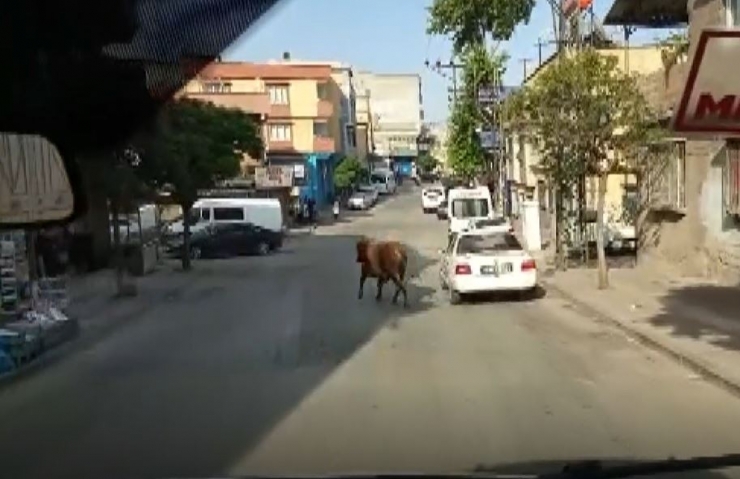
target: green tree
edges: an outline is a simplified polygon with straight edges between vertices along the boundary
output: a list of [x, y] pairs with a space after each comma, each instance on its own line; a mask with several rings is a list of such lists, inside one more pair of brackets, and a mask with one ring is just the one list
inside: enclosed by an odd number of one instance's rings
[[432, 172], [439, 165], [439, 161], [429, 153], [423, 153], [417, 158], [416, 163], [418, 168], [421, 172], [426, 173]]
[[453, 42], [453, 49], [456, 54], [462, 53], [466, 47], [475, 44], [484, 44], [488, 33], [495, 40], [506, 40], [510, 39], [517, 25], [528, 22], [535, 4], [535, 0], [435, 0], [428, 10], [427, 34], [432, 34], [450, 36]]
[[616, 57], [601, 54], [591, 48], [581, 51], [568, 53], [545, 69], [536, 80], [513, 97], [510, 105], [513, 116], [521, 120], [517, 128], [524, 129], [542, 153], [539, 165], [559, 192], [572, 189], [578, 180], [585, 176], [598, 176], [597, 223], [597, 250], [599, 266], [598, 287], [608, 288], [608, 274], [604, 249], [604, 209], [608, 175], [623, 163], [638, 168], [638, 148], [660, 134], [653, 116], [633, 78], [623, 73], [618, 67]]
[[483, 45], [475, 44], [466, 48], [462, 56], [462, 85], [460, 94], [454, 101], [449, 123], [450, 129], [447, 145], [448, 162], [455, 173], [469, 181], [487, 168], [485, 153], [480, 142], [479, 131], [485, 127], [491, 127], [495, 118], [492, 111], [482, 108], [478, 100], [478, 93], [481, 88], [497, 85], [504, 72], [504, 67], [507, 56], [503, 53], [496, 55], [489, 53]]
[[213, 104], [189, 99], [179, 99], [165, 105], [150, 130], [140, 134], [138, 146], [143, 158], [137, 172], [144, 182], [157, 191], [168, 190], [177, 204], [183, 209], [184, 241], [183, 269], [190, 270], [190, 226], [189, 221], [192, 205], [197, 200], [199, 191], [212, 188], [222, 181], [237, 176], [240, 171], [240, 162], [245, 153], [258, 158], [264, 149], [258, 125], [243, 110], [218, 107]]
[[337, 189], [343, 192], [346, 192], [359, 183], [363, 176], [364, 172], [364, 167], [357, 157], [344, 157], [334, 169], [334, 182]]

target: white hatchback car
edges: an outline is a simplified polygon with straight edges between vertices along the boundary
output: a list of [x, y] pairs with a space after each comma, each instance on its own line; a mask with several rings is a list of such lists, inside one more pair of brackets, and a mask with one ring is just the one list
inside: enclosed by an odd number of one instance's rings
[[508, 232], [479, 230], [453, 233], [450, 237], [447, 249], [440, 252], [442, 258], [440, 266], [440, 277], [441, 287], [449, 291], [449, 299], [452, 304], [458, 304], [467, 294], [506, 291], [515, 291], [526, 297], [536, 292], [537, 282], [537, 270], [535, 261], [524, 249], [514, 235]]

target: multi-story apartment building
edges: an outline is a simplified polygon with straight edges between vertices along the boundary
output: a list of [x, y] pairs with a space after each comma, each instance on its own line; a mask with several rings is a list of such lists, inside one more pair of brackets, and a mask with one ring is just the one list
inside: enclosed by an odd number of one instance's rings
[[281, 60], [270, 60], [268, 64], [292, 65], [297, 66], [330, 66], [332, 81], [330, 95], [338, 107], [337, 124], [331, 126], [333, 130], [333, 136], [340, 141], [337, 144], [337, 152], [344, 156], [354, 156], [358, 155], [356, 132], [356, 92], [354, 82], [354, 75], [352, 67], [340, 62], [328, 62], [294, 60], [290, 58], [290, 54], [286, 52]]
[[356, 137], [357, 153], [359, 158], [364, 161], [371, 161], [375, 150], [374, 143], [372, 112], [370, 101], [371, 92], [362, 85], [355, 84], [356, 94]]
[[[662, 259], [680, 267], [685, 274], [706, 276], [735, 281], [740, 277], [740, 205], [738, 188], [740, 171], [740, 142], [718, 138], [694, 139], [673, 135], [674, 153], [663, 167], [659, 178], [646, 178], [644, 184], [653, 185], [646, 194], [645, 215], [641, 218], [640, 231], [644, 256]], [[740, 3], [736, 0], [675, 0], [671, 2], [647, 0], [638, 3], [622, 0], [615, 0], [605, 20], [605, 24], [651, 27], [688, 27], [688, 54], [680, 56], [674, 62], [655, 74], [641, 79], [650, 103], [668, 119], [680, 99], [701, 30], [709, 26], [740, 27]]]
[[433, 139], [433, 143], [430, 150], [430, 155], [437, 159], [441, 168], [445, 171], [451, 171], [447, 158], [447, 148], [448, 126], [446, 122], [436, 122], [428, 124], [429, 134]]
[[356, 72], [357, 84], [361, 89], [369, 91], [369, 100], [371, 115], [370, 121], [372, 125], [375, 154], [403, 163], [408, 163], [418, 155], [417, 144], [424, 116], [423, 107], [423, 99], [421, 91], [421, 77], [417, 74], [380, 74], [368, 72]]
[[207, 65], [185, 88], [183, 94], [193, 98], [200, 98], [222, 105], [242, 108], [258, 116], [262, 125], [266, 148], [265, 158], [260, 161], [250, 160], [248, 168], [252, 168], [263, 162], [273, 165], [292, 166], [294, 173], [294, 196], [313, 197], [320, 205], [328, 202], [333, 194], [333, 167], [341, 151], [343, 135], [340, 125], [341, 93], [334, 80], [332, 67], [327, 64], [296, 64], [280, 62], [261, 64], [234, 62], [219, 62]]

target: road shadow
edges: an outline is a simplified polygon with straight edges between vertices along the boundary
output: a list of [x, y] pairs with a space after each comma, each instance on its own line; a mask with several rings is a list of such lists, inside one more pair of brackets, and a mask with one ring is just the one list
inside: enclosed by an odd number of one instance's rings
[[671, 287], [660, 299], [663, 311], [649, 320], [656, 326], [669, 329], [671, 334], [678, 337], [686, 337], [709, 343], [729, 350], [740, 351], [740, 286], [728, 286], [705, 284]]
[[[374, 301], [374, 286], [368, 282], [363, 300], [357, 298], [359, 275], [355, 246], [359, 234], [308, 237], [295, 255], [210, 261], [193, 264], [199, 280], [180, 292], [174, 301], [163, 301], [126, 323], [94, 345], [4, 389], [0, 401], [0, 444], [4, 449], [3, 474], [16, 479], [43, 477], [109, 478], [224, 477], [299, 406], [359, 352], [383, 327], [396, 327], [404, 318], [430, 309], [434, 290], [420, 283], [417, 276], [436, 261], [410, 246], [409, 308], [389, 302], [393, 290], [388, 286], [381, 302]], [[292, 451], [284, 451], [287, 462]]]

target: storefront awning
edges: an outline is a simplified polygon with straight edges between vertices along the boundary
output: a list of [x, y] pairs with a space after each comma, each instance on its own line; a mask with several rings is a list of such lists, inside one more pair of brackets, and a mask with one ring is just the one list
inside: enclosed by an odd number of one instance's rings
[[672, 28], [687, 25], [689, 21], [687, 9], [687, 2], [683, 0], [615, 0], [604, 20], [604, 25], [617, 26], [631, 26], [651, 28]]

